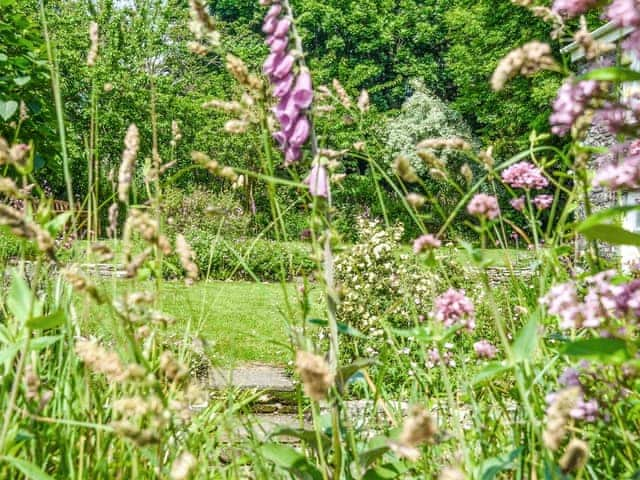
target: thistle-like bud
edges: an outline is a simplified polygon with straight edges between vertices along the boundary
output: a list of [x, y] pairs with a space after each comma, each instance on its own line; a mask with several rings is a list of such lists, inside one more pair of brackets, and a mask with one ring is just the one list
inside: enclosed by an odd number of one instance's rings
[[296, 369], [302, 380], [305, 393], [313, 400], [318, 401], [326, 399], [329, 391], [335, 380], [335, 376], [331, 372], [328, 364], [324, 358], [310, 352], [302, 351], [298, 351], [296, 357]]
[[353, 103], [350, 97], [343, 86], [338, 79], [334, 79], [332, 83], [333, 83], [333, 87], [337, 95], [340, 102], [345, 109], [350, 109]]
[[426, 199], [424, 196], [417, 193], [411, 193], [407, 194], [406, 199], [407, 201], [413, 208], [418, 209], [422, 207], [426, 203]]
[[178, 234], [176, 238], [176, 251], [179, 257], [181, 263], [186, 272], [186, 281], [187, 285], [193, 284], [198, 278], [199, 272], [198, 267], [194, 261], [195, 257], [195, 254], [193, 250], [182, 234]]
[[392, 165], [394, 173], [400, 178], [406, 182], [411, 183], [416, 183], [419, 179], [415, 170], [406, 156], [400, 155], [394, 161]]
[[369, 110], [370, 106], [370, 99], [369, 95], [367, 91], [363, 89], [358, 99], [357, 103], [358, 109], [359, 109], [361, 113], [365, 113]]
[[564, 474], [580, 471], [586, 465], [589, 455], [589, 448], [587, 443], [574, 437], [569, 443], [559, 463]]

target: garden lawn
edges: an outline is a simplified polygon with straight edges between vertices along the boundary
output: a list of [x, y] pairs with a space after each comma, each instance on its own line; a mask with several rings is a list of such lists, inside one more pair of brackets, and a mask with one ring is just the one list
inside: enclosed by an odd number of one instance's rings
[[[176, 318], [176, 323], [168, 327], [167, 337], [179, 342], [185, 337], [192, 340], [198, 331], [208, 345], [211, 359], [216, 364], [227, 366], [237, 363], [257, 362], [275, 364], [285, 364], [291, 357], [288, 350], [288, 327], [280, 309], [285, 306], [282, 285], [274, 283], [231, 282], [216, 281], [200, 282], [188, 288], [183, 282], [163, 282], [161, 288], [159, 309]], [[107, 338], [112, 337], [110, 330], [111, 320], [104, 317], [104, 307], [91, 307], [89, 313], [90, 322], [84, 327], [92, 333]], [[112, 294], [123, 292], [127, 281], [117, 281], [104, 285]], [[295, 308], [296, 301], [294, 284], [288, 284], [287, 288]], [[153, 284], [144, 284], [144, 290], [153, 291]]]

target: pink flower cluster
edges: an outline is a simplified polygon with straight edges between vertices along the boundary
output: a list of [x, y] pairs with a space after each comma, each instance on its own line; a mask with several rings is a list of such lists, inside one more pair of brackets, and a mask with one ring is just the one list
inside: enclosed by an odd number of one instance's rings
[[468, 213], [475, 216], [482, 217], [492, 220], [496, 218], [500, 215], [500, 211], [497, 198], [493, 196], [481, 193], [482, 194], [476, 194], [468, 204], [467, 209]]
[[563, 136], [570, 132], [573, 125], [584, 113], [592, 98], [600, 92], [600, 86], [598, 82], [593, 80], [576, 82], [569, 78], [561, 87], [553, 104], [553, 112], [549, 119], [552, 126], [552, 132], [557, 135]]
[[619, 164], [610, 164], [603, 167], [598, 171], [594, 179], [594, 184], [606, 186], [613, 190], [634, 189], [640, 188], [640, 140], [634, 140], [626, 149], [627, 155]]
[[611, 281], [615, 273], [614, 271], [606, 271], [587, 278], [587, 288], [583, 300], [579, 298], [577, 287], [573, 281], [554, 286], [541, 300], [542, 304], [547, 306], [548, 313], [560, 317], [560, 329], [585, 328], [597, 328], [602, 326], [605, 321], [611, 319], [617, 314], [632, 314], [637, 316], [640, 312], [640, 282], [635, 281], [622, 285], [613, 285]]
[[477, 356], [481, 358], [494, 359], [497, 353], [497, 350], [495, 346], [491, 344], [488, 340], [484, 339], [474, 343], [474, 349]]
[[432, 315], [438, 321], [442, 322], [446, 327], [450, 327], [456, 324], [458, 324], [469, 330], [475, 329], [475, 309], [471, 300], [466, 296], [464, 291], [451, 288], [435, 299]]
[[502, 178], [506, 184], [510, 185], [512, 188], [539, 189], [545, 188], [549, 183], [547, 179], [542, 173], [540, 169], [528, 162], [519, 162], [502, 171]]
[[555, 0], [552, 6], [552, 11], [560, 15], [567, 17], [575, 17], [584, 13], [597, 4], [599, 0]]
[[525, 197], [523, 196], [519, 196], [521, 197], [514, 198], [510, 200], [510, 203], [512, 207], [516, 210], [521, 212], [524, 211], [525, 205]]
[[606, 10], [606, 17], [619, 27], [625, 28], [628, 27], [640, 27], [640, 6], [636, 0], [613, 0], [613, 1]]
[[539, 210], [543, 210], [549, 208], [553, 203], [554, 197], [551, 195], [545, 194], [541, 194], [543, 195], [537, 195], [537, 196], [533, 198], [533, 203]]
[[[599, 407], [597, 400], [593, 399], [585, 402], [582, 392], [578, 392], [578, 397], [569, 412], [569, 414], [573, 419], [588, 422], [594, 422], [597, 418]], [[546, 397], [546, 401], [549, 407], [554, 404], [559, 395], [562, 391], [548, 394]]]
[[296, 76], [294, 69], [296, 57], [289, 47], [289, 36], [292, 25], [292, 19], [288, 18], [286, 10], [280, 1], [267, 2], [262, 0], [262, 4], [272, 3], [265, 17], [262, 29], [267, 36], [266, 42], [270, 49], [270, 53], [263, 65], [263, 71], [270, 79], [274, 87], [273, 93], [280, 101], [274, 109], [274, 113], [281, 127], [274, 135], [281, 148], [285, 153], [285, 165], [289, 165], [299, 160], [302, 153], [302, 147], [307, 141], [311, 132], [311, 124], [306, 113], [313, 100], [313, 94], [311, 74], [307, 68], [302, 67]]
[[421, 253], [426, 250], [438, 248], [441, 246], [441, 241], [437, 237], [432, 234], [426, 234], [421, 236], [414, 240], [413, 246], [413, 250], [415, 254]]

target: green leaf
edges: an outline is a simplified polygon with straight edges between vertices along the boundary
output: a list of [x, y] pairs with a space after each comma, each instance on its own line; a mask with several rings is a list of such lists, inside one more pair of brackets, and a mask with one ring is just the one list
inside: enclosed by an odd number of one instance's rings
[[605, 221], [620, 217], [620, 216], [630, 212], [640, 210], [640, 205], [626, 205], [624, 206], [617, 206], [599, 211], [589, 216], [578, 225], [577, 229], [579, 232], [592, 226], [605, 223]]
[[17, 272], [14, 272], [13, 279], [7, 300], [7, 306], [11, 314], [21, 323], [26, 322], [31, 315], [35, 299], [31, 290], [24, 278]]
[[487, 382], [507, 371], [510, 370], [510, 367], [502, 364], [501, 362], [490, 362], [479, 372], [475, 375], [472, 381], [472, 385], [475, 385]]
[[385, 445], [374, 448], [370, 448], [370, 449], [360, 453], [358, 457], [362, 466], [366, 468], [383, 456], [386, 453], [390, 450], [390, 446]]
[[363, 477], [363, 480], [387, 480], [396, 478], [405, 472], [407, 470], [401, 464], [395, 463], [388, 463], [383, 465], [375, 467], [367, 471]]
[[65, 212], [59, 215], [58, 215], [47, 223], [45, 227], [51, 234], [55, 236], [62, 231], [62, 230], [71, 217], [71, 212]]
[[0, 100], [0, 117], [5, 121], [7, 121], [14, 115], [18, 108], [18, 103], [12, 100], [8, 101], [4, 101]]
[[[337, 328], [339, 333], [351, 336], [358, 338], [365, 338], [365, 335], [356, 329], [348, 325], [343, 323], [337, 322]], [[326, 320], [320, 319], [308, 319], [307, 321], [312, 324], [318, 326], [324, 327], [328, 327], [330, 323]]]
[[340, 384], [343, 385], [348, 382], [348, 381], [355, 373], [376, 363], [375, 359], [368, 359], [360, 358], [355, 360], [350, 364], [339, 368], [337, 374], [337, 378]]
[[57, 327], [65, 323], [66, 317], [65, 312], [61, 309], [49, 315], [34, 317], [30, 318], [25, 324], [32, 329], [48, 329]]
[[6, 54], [2, 53], [0, 53], [0, 62], [4, 62], [8, 61], [8, 56]]
[[8, 463], [16, 469], [20, 471], [26, 478], [33, 480], [55, 480], [47, 474], [37, 466], [30, 462], [25, 460], [16, 458], [11, 456], [4, 456], [0, 457], [0, 461]]
[[521, 454], [523, 450], [523, 447], [519, 447], [508, 454], [490, 458], [484, 461], [480, 468], [481, 475], [480, 476], [481, 480], [493, 480], [500, 473], [513, 468], [513, 463]]
[[15, 84], [19, 86], [23, 86], [27, 84], [31, 79], [31, 77], [29, 76], [22, 76], [14, 79]]
[[581, 80], [593, 80], [613, 82], [621, 82], [640, 81], [640, 72], [627, 68], [614, 66], [612, 67], [606, 67], [593, 70], [586, 73], [579, 78]]
[[293, 448], [288, 446], [274, 443], [270, 443], [264, 445], [259, 448], [260, 453], [268, 460], [280, 467], [294, 474], [299, 478], [313, 480], [318, 480], [322, 479], [322, 475], [315, 466], [311, 464], [305, 456]]
[[537, 309], [530, 317], [530, 318], [526, 325], [520, 330], [512, 347], [515, 362], [521, 362], [531, 360], [535, 352], [537, 344], [537, 328], [538, 328], [540, 312]]
[[625, 245], [640, 246], [640, 234], [631, 232], [617, 225], [603, 224], [598, 224], [578, 230], [589, 240], [599, 240], [614, 245]]
[[572, 357], [598, 360], [605, 361], [614, 361], [618, 362], [626, 360], [631, 356], [627, 347], [627, 343], [623, 340], [615, 338], [590, 338], [592, 339], [578, 340], [567, 344], [561, 352]]

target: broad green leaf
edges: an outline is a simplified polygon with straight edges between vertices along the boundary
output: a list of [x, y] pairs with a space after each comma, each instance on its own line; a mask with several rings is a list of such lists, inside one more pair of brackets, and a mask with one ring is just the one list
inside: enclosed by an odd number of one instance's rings
[[0, 62], [6, 62], [8, 60], [8, 56], [6, 54], [0, 53]]
[[56, 235], [61, 232], [65, 225], [71, 217], [71, 212], [65, 212], [57, 216], [48, 222], [45, 227], [52, 235]]
[[[365, 338], [365, 335], [356, 329], [348, 325], [343, 323], [337, 322], [337, 328], [339, 333], [351, 336], [358, 338]], [[308, 319], [308, 322], [314, 325], [324, 327], [328, 327], [330, 323], [326, 320], [320, 319]]]
[[602, 224], [598, 224], [579, 230], [588, 240], [599, 240], [614, 245], [625, 245], [640, 246], [640, 234], [631, 232], [617, 225]]
[[375, 467], [367, 471], [363, 477], [363, 480], [388, 480], [393, 479], [398, 477], [406, 471], [406, 468], [401, 464], [397, 463], [389, 463]]
[[274, 443], [262, 445], [259, 450], [264, 457], [278, 466], [292, 473], [300, 479], [319, 480], [323, 477], [320, 472], [305, 456], [293, 448], [288, 446]]
[[49, 315], [34, 317], [30, 318], [25, 324], [32, 329], [47, 329], [54, 328], [61, 325], [65, 322], [66, 317], [64, 311], [61, 309]]
[[614, 66], [612, 67], [604, 67], [590, 71], [580, 77], [581, 80], [593, 80], [615, 82], [619, 82], [640, 81], [640, 72], [627, 68]]
[[510, 367], [502, 364], [501, 362], [491, 362], [485, 366], [482, 370], [475, 375], [472, 381], [472, 384], [475, 385], [483, 383], [493, 379], [498, 376], [510, 370]]
[[31, 77], [29, 76], [22, 76], [14, 79], [15, 84], [19, 86], [23, 86], [27, 84], [31, 79]]
[[12, 100], [8, 101], [4, 101], [0, 100], [0, 117], [5, 121], [7, 121], [14, 115], [18, 108], [18, 103]]
[[25, 460], [16, 458], [11, 456], [4, 456], [0, 457], [0, 461], [8, 463], [23, 474], [27, 478], [33, 480], [55, 480], [47, 474], [37, 466], [30, 462]]
[[30, 349], [33, 351], [38, 351], [48, 347], [61, 340], [64, 337], [61, 335], [56, 335], [54, 336], [44, 336], [33, 338], [30, 343]]
[[518, 334], [513, 344], [512, 348], [514, 356], [514, 360], [517, 362], [527, 361], [532, 359], [537, 346], [537, 330], [539, 322], [540, 311], [535, 311], [530, 317], [529, 321], [525, 325]]
[[603, 361], [624, 361], [630, 357], [626, 342], [623, 340], [615, 338], [590, 338], [592, 339], [578, 340], [567, 344], [561, 352], [567, 355], [578, 358], [595, 359]]
[[371, 448], [363, 452], [358, 455], [360, 462], [363, 467], [368, 467], [380, 458], [391, 449], [388, 445], [384, 445], [376, 448]]
[[26, 322], [33, 312], [32, 311], [35, 299], [32, 292], [25, 279], [18, 272], [14, 272], [13, 279], [7, 300], [7, 306], [11, 314], [21, 323]]
[[626, 205], [624, 206], [617, 206], [599, 211], [589, 216], [578, 225], [577, 231], [581, 232], [583, 229], [587, 229], [596, 225], [603, 224], [607, 221], [621, 216], [632, 211], [636, 211], [640, 210], [640, 205]]
[[523, 447], [519, 447], [508, 454], [490, 458], [484, 461], [480, 468], [480, 480], [491, 480], [495, 479], [497, 475], [505, 471], [513, 468], [513, 462], [522, 454]]

